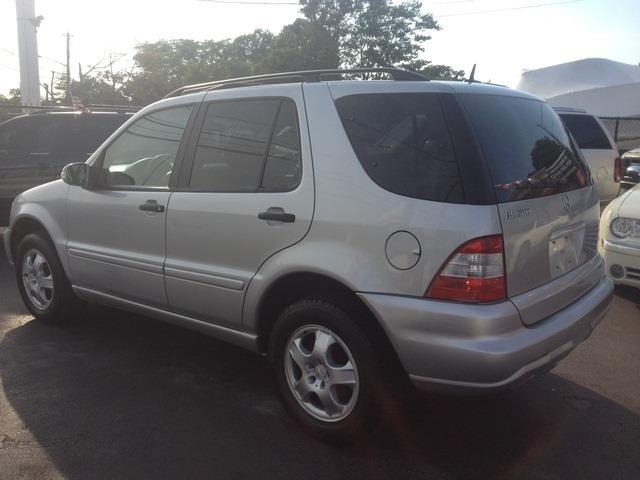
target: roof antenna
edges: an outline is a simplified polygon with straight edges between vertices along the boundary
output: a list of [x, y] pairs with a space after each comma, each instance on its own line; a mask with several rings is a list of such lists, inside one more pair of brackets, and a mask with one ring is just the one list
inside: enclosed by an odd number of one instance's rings
[[468, 84], [469, 82], [470, 84], [476, 82], [475, 78], [476, 64], [474, 64], [472, 68], [470, 76], [468, 80]]

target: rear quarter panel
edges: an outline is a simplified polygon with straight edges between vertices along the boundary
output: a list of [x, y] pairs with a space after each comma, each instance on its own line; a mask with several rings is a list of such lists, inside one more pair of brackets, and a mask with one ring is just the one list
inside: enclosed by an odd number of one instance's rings
[[619, 183], [614, 182], [614, 166], [617, 153], [613, 150], [581, 149], [590, 170], [601, 202], [609, 202], [617, 196], [619, 191]]

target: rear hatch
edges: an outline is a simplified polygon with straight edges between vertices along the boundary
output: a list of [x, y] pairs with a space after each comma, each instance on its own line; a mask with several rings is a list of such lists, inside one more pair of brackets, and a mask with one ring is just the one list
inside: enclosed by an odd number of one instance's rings
[[556, 113], [546, 103], [525, 97], [469, 94], [461, 94], [460, 98], [474, 129], [493, 182], [503, 229], [508, 295], [520, 311], [523, 322], [530, 325], [545, 318], [568, 305], [591, 289], [602, 277], [602, 268], [596, 254], [597, 248], [599, 210], [598, 199], [588, 168]]

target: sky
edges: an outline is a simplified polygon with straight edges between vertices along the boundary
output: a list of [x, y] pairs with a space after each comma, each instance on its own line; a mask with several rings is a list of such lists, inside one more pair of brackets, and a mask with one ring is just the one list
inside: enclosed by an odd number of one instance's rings
[[[631, 64], [640, 64], [640, 0], [423, 0], [423, 12], [434, 14], [442, 29], [432, 34], [432, 40], [426, 42], [423, 58], [469, 72], [473, 64], [477, 64], [476, 79], [515, 86], [522, 71], [584, 58], [602, 57]], [[110, 53], [127, 55], [114, 66], [123, 68], [130, 66], [135, 44], [163, 39], [187, 38], [197, 40], [230, 38], [261, 28], [276, 32], [299, 16], [298, 5], [245, 5], [216, 3], [200, 0], [36, 0], [36, 15], [45, 16], [38, 31], [38, 44], [40, 59], [40, 82], [50, 82], [51, 71], [63, 72], [65, 59], [65, 32], [71, 32], [71, 54], [72, 74], [77, 77], [78, 63], [82, 64], [83, 71], [107, 58]], [[19, 86], [19, 70], [15, 0], [0, 0], [0, 94]], [[290, 2], [296, 0], [260, 0], [266, 2]], [[545, 5], [534, 8], [525, 8], [533, 5]]]

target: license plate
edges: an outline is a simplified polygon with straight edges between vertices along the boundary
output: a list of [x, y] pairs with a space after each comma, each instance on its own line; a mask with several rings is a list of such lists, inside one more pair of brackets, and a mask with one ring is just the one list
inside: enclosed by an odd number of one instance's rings
[[581, 262], [585, 233], [585, 229], [583, 225], [562, 230], [553, 233], [549, 243], [549, 261], [551, 272], [551, 276], [554, 278], [561, 276], [579, 266]]

